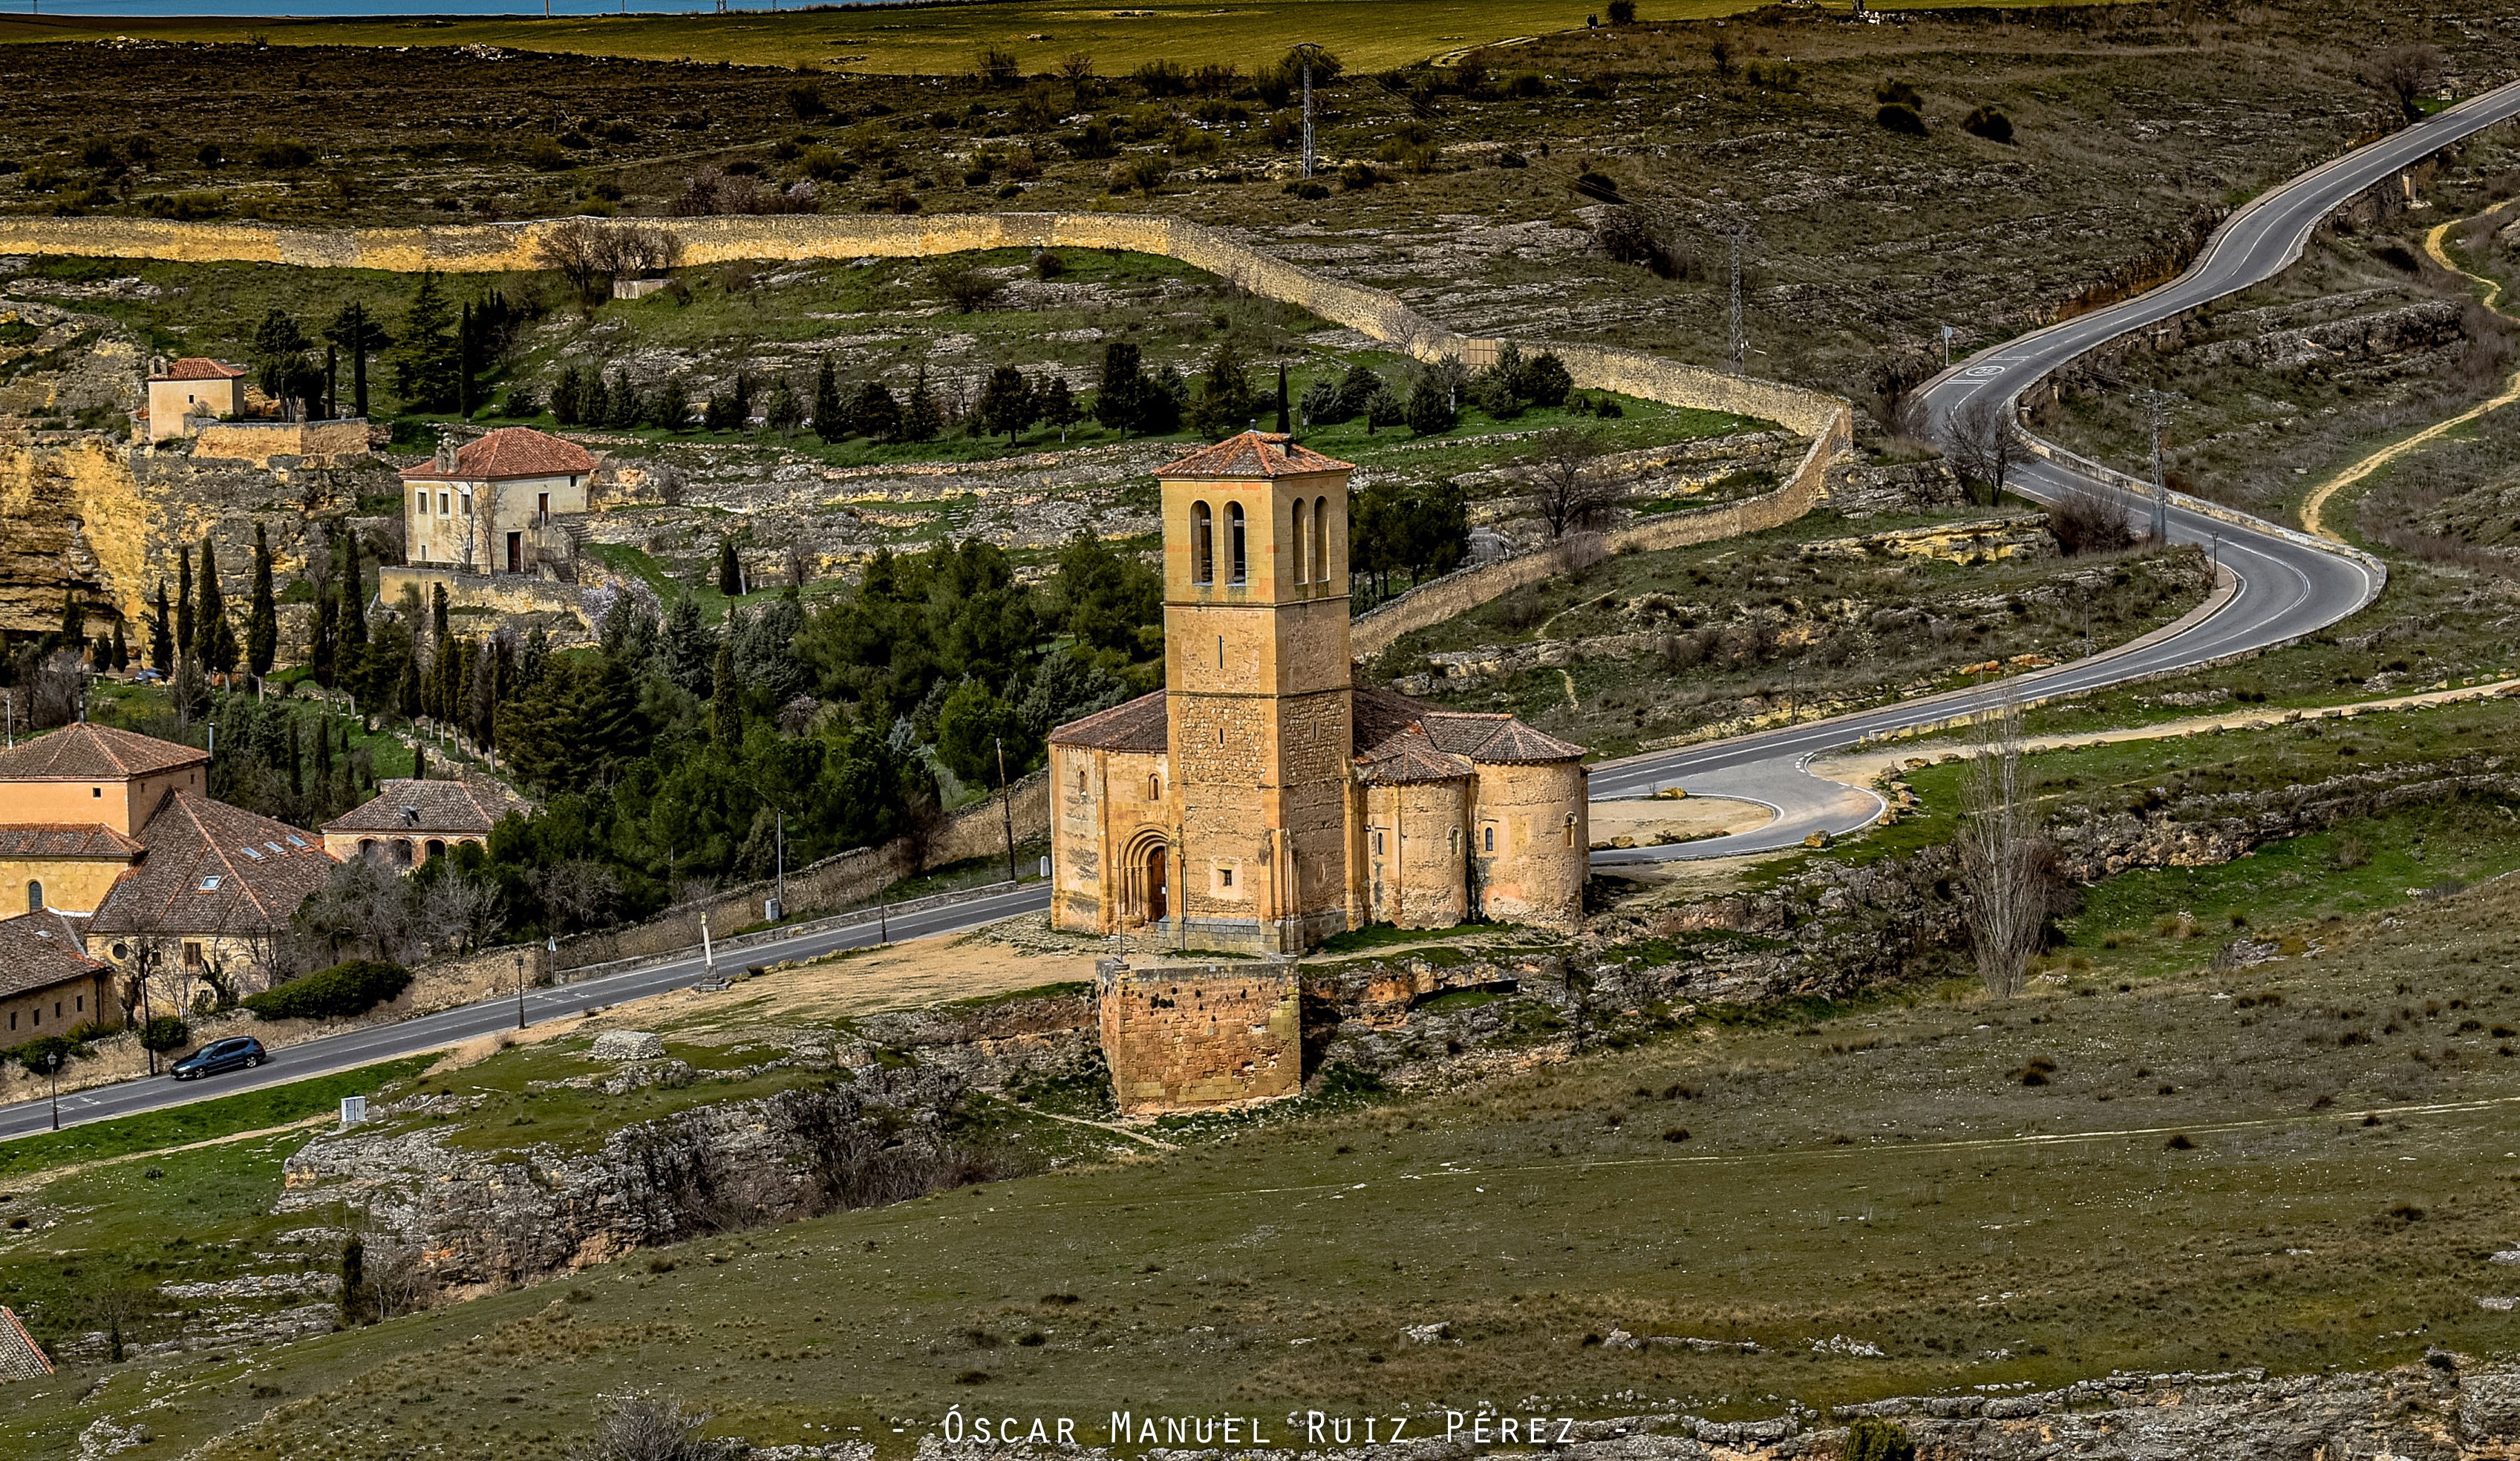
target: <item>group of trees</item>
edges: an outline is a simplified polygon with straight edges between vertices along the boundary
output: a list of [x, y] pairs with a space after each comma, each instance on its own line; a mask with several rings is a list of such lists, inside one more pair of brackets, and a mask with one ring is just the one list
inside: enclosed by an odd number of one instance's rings
[[[366, 417], [372, 413], [368, 372], [372, 358], [388, 369], [394, 390], [405, 409], [471, 416], [489, 406], [484, 383], [514, 347], [518, 332], [545, 312], [540, 296], [530, 291], [512, 297], [500, 288], [487, 288], [478, 299], [457, 301], [435, 272], [423, 273], [397, 328], [388, 332], [362, 301], [347, 301], [312, 335], [291, 311], [275, 307], [255, 327], [248, 354], [258, 386], [289, 414], [322, 418]], [[343, 365], [348, 367], [350, 393], [345, 411], [341, 393]]]

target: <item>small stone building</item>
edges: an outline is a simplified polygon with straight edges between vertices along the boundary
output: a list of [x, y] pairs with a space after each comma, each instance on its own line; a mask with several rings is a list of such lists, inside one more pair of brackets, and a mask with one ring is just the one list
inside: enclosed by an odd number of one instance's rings
[[1439, 928], [1478, 917], [1572, 930], [1580, 925], [1588, 858], [1584, 751], [1506, 715], [1452, 712], [1353, 683], [1349, 639], [1347, 513], [1349, 466], [1274, 433], [1247, 431], [1161, 468], [1167, 687], [1052, 731], [1054, 923], [1088, 935], [1142, 929], [1169, 947], [1296, 954], [1338, 932], [1374, 923]]
[[530, 812], [533, 805], [503, 784], [485, 777], [465, 776], [434, 779], [395, 778], [382, 781], [376, 796], [321, 827], [327, 851], [337, 860], [371, 859], [407, 871], [467, 842], [486, 848], [490, 832], [509, 812]]
[[204, 357], [185, 357], [169, 363], [160, 361], [146, 381], [148, 439], [153, 442], [193, 434], [202, 419], [231, 420], [243, 416], [247, 408], [245, 369]]
[[18, 1044], [43, 1034], [65, 1034], [80, 1025], [99, 1020], [113, 1006], [112, 967], [82, 952], [81, 932], [73, 918], [48, 908], [0, 920], [0, 1042]]
[[589, 483], [599, 463], [580, 445], [528, 427], [496, 428], [460, 447], [444, 442], [430, 463], [403, 469], [406, 561], [414, 567], [450, 569], [461, 573], [522, 575], [546, 579], [571, 579], [583, 533], [578, 521], [589, 509]]

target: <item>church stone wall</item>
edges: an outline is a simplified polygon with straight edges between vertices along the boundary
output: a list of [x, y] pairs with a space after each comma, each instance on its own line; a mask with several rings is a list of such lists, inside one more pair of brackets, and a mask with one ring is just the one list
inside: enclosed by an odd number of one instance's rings
[[1289, 1095], [1301, 1089], [1301, 982], [1292, 963], [1274, 959], [1250, 966], [1214, 965], [1135, 970], [1123, 959], [1099, 962], [1097, 1003], [1102, 1044], [1122, 1114], [1192, 1108]]
[[1467, 786], [1462, 779], [1372, 785], [1364, 789], [1366, 808], [1365, 864], [1366, 894], [1372, 920], [1403, 928], [1449, 928], [1464, 922], [1469, 914], [1465, 854]]
[[1148, 835], [1165, 836], [1173, 819], [1165, 754], [1158, 752], [1116, 751], [1054, 744], [1044, 789], [1055, 804], [1049, 816], [1055, 887], [1052, 916], [1057, 928], [1098, 936], [1147, 919], [1147, 889], [1133, 854], [1143, 854]]
[[[1587, 773], [1580, 763], [1570, 761], [1534, 764], [1490, 764], [1477, 767], [1472, 817], [1478, 838], [1477, 863], [1481, 911], [1491, 919], [1534, 924], [1574, 933], [1583, 923], [1583, 891], [1589, 875], [1589, 845]], [[1492, 825], [1497, 839], [1494, 851], [1488, 852], [1484, 834]], [[1576, 820], [1571, 838], [1566, 834], [1565, 819], [1570, 811]]]

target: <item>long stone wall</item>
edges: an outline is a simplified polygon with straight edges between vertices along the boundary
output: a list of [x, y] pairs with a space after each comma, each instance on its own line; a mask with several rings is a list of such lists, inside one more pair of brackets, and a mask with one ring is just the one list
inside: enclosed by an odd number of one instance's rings
[[[923, 843], [907, 835], [878, 846], [853, 849], [790, 871], [786, 878], [788, 907], [791, 913], [840, 909], [871, 903], [884, 887], [920, 872], [967, 860], [1005, 854], [1008, 809], [995, 796], [955, 814]], [[556, 967], [562, 971], [698, 948], [703, 916], [717, 939], [758, 923], [777, 883], [764, 880], [674, 906], [651, 920], [632, 926], [579, 936], [561, 944]], [[1048, 836], [1050, 808], [1047, 775], [1037, 773], [1014, 783], [1011, 797], [1013, 834], [1018, 845]]]

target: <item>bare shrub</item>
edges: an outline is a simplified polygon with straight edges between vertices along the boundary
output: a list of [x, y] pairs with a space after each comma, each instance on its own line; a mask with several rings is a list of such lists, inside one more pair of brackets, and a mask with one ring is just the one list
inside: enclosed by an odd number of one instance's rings
[[1561, 427], [1543, 432], [1520, 473], [1534, 493], [1535, 509], [1555, 539], [1564, 539], [1569, 533], [1595, 529], [1604, 522], [1623, 494], [1599, 468], [1604, 450], [1597, 437], [1583, 431]]
[[1964, 481], [1987, 490], [1991, 502], [2003, 491], [2011, 466], [2018, 464], [2024, 450], [2013, 424], [2010, 401], [1995, 396], [1982, 396], [1967, 403], [1952, 417], [1942, 446], [1947, 460]]
[[2078, 489], [2068, 492], [2048, 508], [2048, 528], [2067, 555], [2119, 552], [2132, 548], [2137, 539], [2132, 516], [2122, 496], [2114, 492]]
[[698, 1434], [712, 1417], [711, 1411], [686, 1411], [680, 1398], [645, 1391], [615, 1393], [602, 1396], [595, 1435], [572, 1445], [567, 1453], [568, 1461], [734, 1461], [747, 1449], [741, 1440], [702, 1439]]
[[2402, 44], [2375, 51], [2364, 58], [2357, 72], [2358, 79], [2377, 96], [2395, 123], [2403, 124], [2421, 119], [2420, 102], [2439, 78], [2443, 61], [2441, 48], [2428, 44]]
[[2029, 961], [2039, 949], [2048, 911], [2055, 857], [2044, 834], [2037, 805], [2021, 783], [2022, 737], [2019, 705], [2007, 697], [2002, 707], [1980, 724], [1978, 741], [1966, 763], [1961, 791], [1961, 820], [1957, 840], [1964, 887], [1963, 913], [1981, 981], [1991, 994], [2007, 998], [2019, 994]]

